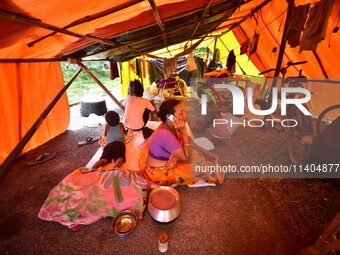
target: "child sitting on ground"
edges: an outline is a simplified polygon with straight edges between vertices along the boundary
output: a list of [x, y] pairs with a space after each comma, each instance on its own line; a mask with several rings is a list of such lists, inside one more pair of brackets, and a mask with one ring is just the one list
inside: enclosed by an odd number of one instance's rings
[[92, 169], [97, 169], [102, 166], [104, 166], [109, 163], [111, 163], [111, 160], [114, 159], [115, 163], [114, 167], [120, 167], [125, 161], [125, 152], [126, 150], [124, 142], [124, 127], [120, 120], [119, 114], [114, 111], [108, 111], [105, 115], [105, 119], [107, 123], [105, 129], [104, 135], [107, 139], [106, 145], [104, 148], [103, 153], [99, 161], [98, 161], [93, 165]]

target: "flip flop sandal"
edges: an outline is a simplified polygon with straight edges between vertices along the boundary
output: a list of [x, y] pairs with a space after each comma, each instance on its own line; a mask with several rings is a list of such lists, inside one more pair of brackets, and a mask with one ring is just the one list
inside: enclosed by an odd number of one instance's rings
[[92, 137], [87, 137], [84, 141], [80, 141], [78, 142], [78, 146], [82, 146], [88, 144], [90, 144], [94, 142], [98, 141], [98, 137], [90, 136]]
[[26, 164], [28, 165], [34, 165], [48, 161], [56, 157], [57, 155], [57, 153], [45, 153], [40, 155], [33, 161], [31, 161]]
[[83, 167], [79, 168], [79, 169], [82, 174], [84, 174], [92, 172], [97, 171], [97, 169], [95, 169], [84, 167]]

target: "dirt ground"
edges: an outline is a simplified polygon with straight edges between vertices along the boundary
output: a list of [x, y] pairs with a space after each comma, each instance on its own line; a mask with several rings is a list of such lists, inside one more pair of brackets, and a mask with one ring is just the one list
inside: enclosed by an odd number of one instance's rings
[[[302, 239], [293, 234], [285, 219], [276, 208], [268, 192], [258, 184], [258, 179], [246, 178], [231, 179], [227, 178], [223, 184], [212, 187], [190, 188], [186, 186], [175, 188], [179, 192], [182, 209], [180, 217], [173, 222], [164, 224], [153, 221], [146, 209], [143, 219], [138, 221], [136, 229], [128, 235], [123, 237], [115, 235], [111, 228], [112, 218], [107, 218], [73, 232], [66, 227], [54, 222], [41, 221], [37, 216], [40, 209], [51, 189], [76, 168], [86, 165], [100, 146], [96, 143], [78, 147], [77, 142], [91, 135], [100, 135], [103, 131], [103, 126], [84, 127], [79, 112], [79, 105], [71, 108], [72, 121], [70, 126], [73, 130], [68, 130], [57, 137], [18, 158], [0, 181], [0, 254], [160, 254], [157, 248], [158, 234], [163, 230], [167, 231], [170, 237], [168, 254], [181, 254], [282, 255], [296, 254], [303, 246]], [[283, 133], [271, 130], [239, 128], [231, 140], [222, 140], [209, 137], [215, 146], [222, 146], [225, 150], [219, 150], [218, 154], [223, 163], [232, 163], [237, 165], [285, 162], [289, 161]], [[52, 160], [32, 166], [27, 166], [27, 162], [46, 152], [55, 152], [59, 155]]]

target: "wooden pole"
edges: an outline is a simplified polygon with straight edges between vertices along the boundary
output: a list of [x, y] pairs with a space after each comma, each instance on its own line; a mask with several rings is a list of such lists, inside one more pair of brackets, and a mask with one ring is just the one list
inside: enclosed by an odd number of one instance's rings
[[197, 30], [201, 22], [209, 8], [212, 1], [213, 0], [210, 0], [208, 4], [204, 10], [203, 14], [202, 14], [200, 19], [198, 23], [197, 21], [197, 23], [194, 30], [193, 31], [190, 37], [191, 38], [193, 37]]
[[62, 96], [70, 86], [82, 70], [83, 69], [79, 69], [73, 76], [71, 79], [62, 89], [56, 96], [43, 112], [38, 118], [32, 126], [27, 132], [21, 140], [7, 157], [0, 167], [0, 179], [2, 176], [8, 169], [12, 164], [23, 149], [39, 127], [43, 122], [49, 113]]
[[[67, 29], [75, 26], [81, 24], [95, 20], [99, 18], [104, 17], [113, 13], [120, 11], [136, 4], [140, 2], [142, 2], [145, 0], [133, 0], [135, 1], [130, 1], [127, 3], [123, 3], [119, 5], [104, 11], [88, 16], [85, 17], [75, 21], [68, 25], [64, 27], [63, 28], [63, 29]], [[50, 36], [54, 35], [57, 32], [52, 32], [47, 35], [42, 37], [27, 44], [30, 47], [35, 46], [33, 45], [41, 41]]]
[[292, 13], [292, 10], [294, 6], [294, 0], [287, 0], [288, 6], [287, 16], [286, 19], [283, 34], [281, 40], [279, 52], [274, 75], [274, 79], [272, 85], [270, 89], [269, 97], [267, 103], [267, 109], [270, 107], [271, 107], [272, 101], [272, 91], [275, 86], [276, 88], [277, 82], [277, 78], [279, 77], [280, 71], [282, 64], [283, 56], [285, 51], [287, 39], [287, 33], [288, 27]]
[[[333, 236], [332, 235], [336, 236], [340, 231], [339, 232], [340, 226], [340, 212], [339, 210], [331, 222], [321, 235], [319, 237], [313, 245], [317, 250], [321, 249], [325, 244], [329, 243], [329, 239]], [[337, 231], [338, 233], [335, 232]]]
[[327, 79], [329, 78], [327, 73], [323, 65], [321, 60], [316, 51], [316, 50], [311, 51], [313, 52], [313, 54], [317, 61], [319, 65], [321, 70], [322, 70], [322, 72], [326, 79]]
[[[274, 77], [275, 78], [279, 77], [280, 71], [280, 69], [282, 65], [283, 56], [285, 51], [287, 39], [288, 26], [291, 20], [292, 11], [294, 6], [294, 0], [287, 0], [288, 6], [288, 8], [286, 20], [283, 33], [281, 40], [279, 52], [275, 70]], [[274, 84], [273, 82], [273, 87], [276, 86], [275, 82]]]
[[104, 90], [117, 105], [118, 107], [124, 111], [125, 110], [123, 106], [120, 103], [112, 94], [100, 81], [96, 78], [94, 74], [92, 74], [90, 70], [83, 64], [79, 61], [78, 64], [96, 83]]
[[48, 24], [38, 21], [37, 20], [18, 15], [13, 13], [0, 10], [0, 17], [6, 19], [27, 24], [33, 26], [39, 27], [45, 29], [50, 30], [75, 37], [82, 39], [87, 40], [94, 42], [112, 46], [115, 47], [119, 46], [119, 45], [115, 43], [108, 40], [103, 39], [88, 35], [83, 35], [76, 33]]
[[148, 0], [150, 5], [151, 6], [157, 23], [162, 33], [162, 36], [164, 41], [165, 47], [167, 47], [166, 34], [165, 27], [161, 19], [156, 5], [154, 1], [155, 0]]

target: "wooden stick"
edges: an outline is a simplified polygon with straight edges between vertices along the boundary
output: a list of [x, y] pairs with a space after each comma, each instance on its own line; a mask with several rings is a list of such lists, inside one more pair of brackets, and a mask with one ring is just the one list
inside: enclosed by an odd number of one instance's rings
[[[205, 9], [205, 5], [204, 7], [189, 11], [178, 14], [170, 17], [162, 21], [163, 23], [171, 21], [184, 17], [186, 17], [193, 14], [203, 10]], [[124, 35], [141, 30], [143, 30], [151, 27], [155, 25], [154, 24], [151, 24], [137, 28], [125, 31], [121, 33], [115, 35], [115, 37], [123, 36]], [[212, 4], [211, 7], [216, 6], [214, 5], [218, 5], [221, 3], [215, 3], [217, 4]]]
[[317, 61], [319, 65], [321, 70], [322, 70], [322, 72], [326, 79], [327, 79], [329, 78], [327, 73], [323, 65], [321, 60], [316, 51], [316, 50], [311, 51], [313, 52], [313, 54]]
[[[88, 16], [85, 17], [75, 21], [68, 25], [62, 28], [65, 29], [70, 28], [75, 26], [78, 25], [95, 20], [99, 18], [101, 18], [111, 14], [122, 10], [132, 6], [136, 4], [145, 1], [143, 0], [136, 0], [125, 3], [124, 3], [118, 6], [116, 6], [107, 10]], [[57, 32], [53, 32], [49, 34], [38, 39], [27, 44], [30, 47], [35, 46], [33, 45], [45, 39], [50, 36], [54, 35]]]
[[148, 0], [150, 5], [151, 6], [157, 23], [162, 33], [162, 36], [164, 41], [165, 47], [167, 47], [166, 34], [165, 28], [164, 24], [163, 24], [161, 19], [156, 5], [154, 1], [155, 0]]
[[100, 81], [96, 78], [94, 74], [92, 74], [90, 70], [83, 64], [79, 61], [78, 60], [78, 65], [95, 81], [111, 98], [118, 106], [118, 107], [124, 111], [124, 108], [120, 103], [112, 94]]
[[197, 30], [199, 26], [202, 21], [202, 20], [204, 17], [209, 8], [212, 1], [213, 0], [210, 0], [208, 4], [204, 10], [203, 14], [202, 14], [200, 19], [198, 23], [196, 25], [190, 37], [191, 38], [193, 37]]
[[48, 24], [38, 21], [37, 20], [18, 15], [13, 13], [0, 10], [0, 17], [6, 19], [10, 20], [27, 24], [33, 26], [39, 27], [45, 29], [50, 30], [75, 37], [82, 39], [87, 40], [98, 43], [109, 45], [115, 47], [119, 46], [119, 45], [115, 43], [108, 40], [98, 38], [93, 36], [87, 35], [83, 35], [76, 33]]
[[71, 79], [62, 89], [52, 101], [38, 118], [32, 126], [12, 151], [7, 157], [0, 167], [0, 179], [2, 176], [8, 169], [12, 164], [23, 149], [39, 127], [45, 119], [49, 113], [62, 96], [70, 86], [83, 69], [79, 69], [73, 76]]
[[340, 212], [339, 210], [331, 222], [321, 235], [319, 237], [313, 245], [317, 250], [323, 249], [322, 248], [323, 246], [329, 242], [329, 238], [333, 235], [339, 234], [335, 232], [338, 231], [339, 231], [340, 225]]

